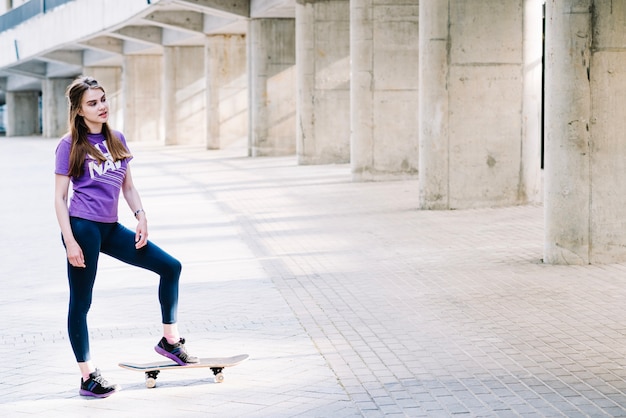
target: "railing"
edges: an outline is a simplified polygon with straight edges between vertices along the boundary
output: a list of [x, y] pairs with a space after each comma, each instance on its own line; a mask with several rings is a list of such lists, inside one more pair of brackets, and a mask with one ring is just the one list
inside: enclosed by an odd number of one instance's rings
[[47, 12], [61, 5], [75, 0], [31, 0], [11, 10], [4, 14], [0, 15], [0, 32], [2, 32], [15, 27], [24, 22], [36, 16]]

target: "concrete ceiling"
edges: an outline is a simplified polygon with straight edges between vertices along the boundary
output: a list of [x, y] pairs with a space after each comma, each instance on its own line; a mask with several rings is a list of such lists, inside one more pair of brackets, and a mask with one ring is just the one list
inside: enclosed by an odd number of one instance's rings
[[0, 69], [0, 104], [4, 104], [4, 91], [9, 90], [39, 90], [43, 79], [52, 77], [61, 78], [70, 78], [80, 74], [86, 66], [122, 66], [123, 55], [142, 54], [161, 54], [166, 46], [203, 46], [207, 35], [218, 34], [246, 34], [249, 18], [295, 18], [295, 0], [161, 0], [149, 6], [140, 15], [84, 39], [77, 39], [70, 44], [60, 45], [56, 49]]

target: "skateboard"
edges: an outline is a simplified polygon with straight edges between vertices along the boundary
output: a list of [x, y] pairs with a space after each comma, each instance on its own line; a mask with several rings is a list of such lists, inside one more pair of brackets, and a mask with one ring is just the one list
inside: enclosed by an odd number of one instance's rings
[[119, 363], [118, 365], [123, 368], [136, 371], [140, 371], [145, 372], [146, 388], [154, 388], [156, 385], [156, 379], [161, 370], [172, 369], [178, 370], [196, 368], [210, 368], [214, 375], [216, 384], [224, 381], [223, 369], [227, 367], [233, 367], [245, 361], [249, 358], [249, 354], [241, 354], [232, 357], [210, 358], [200, 358], [199, 363], [191, 363], [181, 366], [174, 362], [169, 360], [161, 360], [149, 363], [144, 363], [140, 364], [134, 363]]

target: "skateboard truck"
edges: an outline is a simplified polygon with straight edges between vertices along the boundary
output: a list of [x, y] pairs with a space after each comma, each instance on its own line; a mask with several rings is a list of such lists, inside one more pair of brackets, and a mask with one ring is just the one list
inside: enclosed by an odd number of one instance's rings
[[[156, 380], [161, 370], [151, 370], [145, 372], [146, 388], [152, 388], [156, 387]], [[223, 372], [223, 367], [211, 367], [212, 372], [213, 372], [216, 383], [222, 383], [225, 378]], [[180, 367], [185, 367], [184, 365]]]
[[156, 381], [157, 377], [160, 372], [160, 370], [154, 370], [146, 372], [145, 373], [146, 387], [148, 388], [152, 388], [156, 387]]
[[224, 380], [224, 376], [222, 372], [223, 368], [221, 367], [212, 367], [211, 369], [214, 375], [214, 376], [216, 383], [222, 383]]

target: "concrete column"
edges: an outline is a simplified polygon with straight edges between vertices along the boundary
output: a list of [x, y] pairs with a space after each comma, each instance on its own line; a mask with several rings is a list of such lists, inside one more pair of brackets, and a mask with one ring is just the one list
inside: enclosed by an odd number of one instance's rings
[[524, 202], [520, 186], [522, 136], [523, 52], [522, 0], [509, 0], [501, 2], [469, 2], [465, 0], [438, 1], [423, 0], [420, 9], [424, 14], [421, 20], [428, 27], [422, 28], [420, 67], [424, 80], [420, 83], [424, 90], [420, 96], [420, 123], [426, 124], [421, 128], [420, 145], [420, 207], [428, 209], [465, 208], [509, 205]]
[[544, 262], [558, 264], [579, 264], [621, 262], [626, 260], [626, 224], [623, 213], [626, 202], [626, 188], [623, 179], [626, 174], [626, 139], [623, 134], [626, 127], [626, 109], [622, 104], [626, 91], [626, 33], [622, 30], [626, 24], [626, 5], [622, 2], [567, 0], [552, 0], [547, 2], [546, 54], [546, 132], [545, 155], [545, 241]]
[[295, 141], [296, 135], [295, 102], [296, 93], [295, 68], [295, 19], [251, 19], [249, 23], [248, 41], [250, 104], [249, 155], [256, 156], [294, 155], [296, 150]]
[[546, 131], [545, 154], [545, 238], [544, 253], [544, 262], [558, 264], [587, 264], [590, 260], [590, 149], [591, 91], [590, 87], [591, 35], [591, 1], [550, 0], [546, 5], [546, 70], [545, 127]]
[[297, 118], [297, 154], [299, 164], [314, 164], [347, 163], [350, 158], [350, 14], [349, 0], [299, 0], [296, 4]]
[[178, 46], [176, 47], [164, 47], [162, 84], [163, 88], [163, 120], [165, 131], [165, 144], [170, 145], [207, 145], [207, 115], [205, 64], [204, 55], [205, 51], [203, 46]]
[[590, 263], [605, 263], [622, 262], [626, 260], [626, 221], [623, 210], [626, 206], [626, 186], [623, 180], [626, 176], [626, 108], [623, 101], [626, 96], [626, 10], [626, 2], [594, 1], [592, 5], [594, 16], [592, 20], [593, 26], [590, 35], [593, 40], [589, 74], [591, 83], [590, 160]]
[[218, 149], [236, 146], [247, 147], [248, 129], [248, 84], [246, 46], [246, 39], [244, 35], [212, 35], [207, 38], [205, 56], [207, 72], [207, 84], [208, 122], [207, 149]]
[[416, 175], [418, 171], [419, 154], [418, 93], [419, 30], [418, 19], [419, 11], [418, 0], [351, 0], [350, 5], [350, 31], [352, 68], [351, 87], [351, 166], [354, 180], [375, 180]]
[[6, 136], [18, 136], [39, 135], [41, 131], [39, 104], [39, 91], [6, 91], [6, 105], [7, 117]]
[[420, 39], [419, 64], [419, 118], [420, 122], [419, 179], [419, 188], [420, 208], [425, 209], [450, 209], [449, 163], [448, 156], [450, 152], [449, 123], [450, 122], [448, 81], [449, 77], [449, 47], [450, 43], [449, 28], [449, 3], [433, 0], [422, 0], [419, 7], [420, 21], [419, 35]]
[[122, 88], [124, 100], [124, 134], [129, 141], [152, 141], [163, 142], [162, 104], [163, 96], [163, 79], [162, 75], [163, 59], [161, 55], [125, 55], [122, 82]]
[[[95, 78], [105, 90], [109, 107], [109, 126], [113, 129], [121, 131], [127, 136], [124, 123], [124, 101], [123, 92], [122, 67], [98, 67], [92, 66], [84, 68], [84, 74]], [[141, 112], [136, 113], [141, 117]]]
[[72, 78], [47, 78], [42, 81], [42, 135], [45, 137], [59, 137], [68, 131], [68, 101], [65, 95], [66, 90], [68, 86], [73, 80]]

